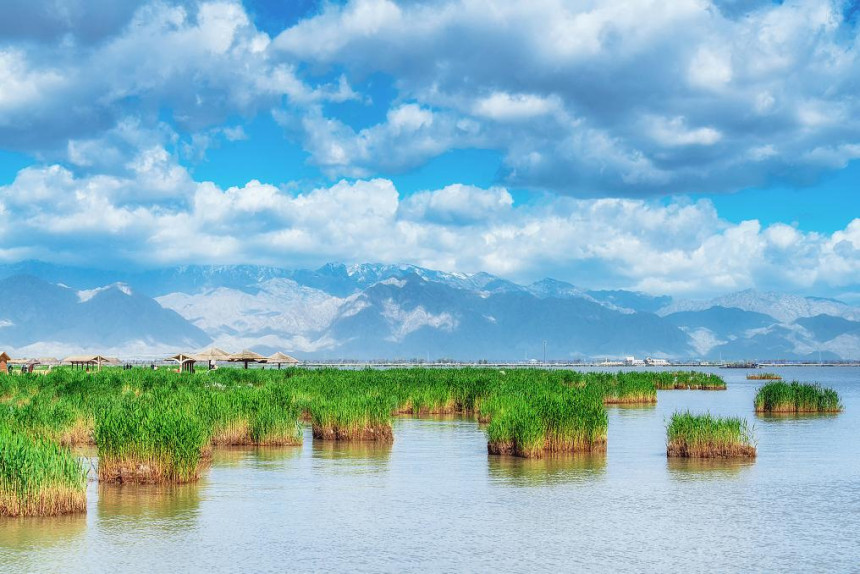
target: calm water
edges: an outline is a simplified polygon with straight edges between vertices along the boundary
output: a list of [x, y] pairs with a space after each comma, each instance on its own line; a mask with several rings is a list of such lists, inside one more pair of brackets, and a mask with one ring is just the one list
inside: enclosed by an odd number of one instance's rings
[[[212, 467], [198, 484], [176, 488], [89, 485], [87, 516], [46, 519], [0, 519], [0, 570], [7, 572], [214, 571], [575, 571], [860, 571], [860, 368], [773, 368], [789, 379], [821, 382], [837, 389], [847, 410], [839, 416], [766, 419], [754, 415], [752, 401], [759, 381], [745, 381], [745, 371], [723, 370], [729, 391], [660, 391], [656, 408], [610, 408], [608, 454], [535, 461], [487, 456], [485, 434], [469, 419], [397, 419], [394, 424], [395, 444], [386, 448], [314, 442], [308, 433], [302, 448], [216, 450]], [[752, 463], [687, 463], [666, 461], [665, 421], [677, 409], [746, 416], [755, 426], [759, 457]]]

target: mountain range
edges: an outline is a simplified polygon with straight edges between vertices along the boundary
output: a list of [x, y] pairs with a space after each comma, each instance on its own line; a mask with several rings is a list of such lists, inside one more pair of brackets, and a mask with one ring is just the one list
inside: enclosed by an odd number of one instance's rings
[[32, 261], [0, 266], [0, 349], [27, 356], [97, 352], [127, 357], [150, 357], [197, 349], [213, 344], [231, 351], [249, 347], [266, 354], [281, 349], [304, 359], [438, 358], [503, 360], [542, 359], [545, 341], [548, 359], [648, 356], [682, 359], [749, 359], [860, 358], [860, 309], [836, 300], [748, 290], [705, 301], [680, 300], [623, 290], [590, 290], [549, 278], [525, 286], [485, 273], [449, 273], [408, 265], [361, 264], [357, 265], [328, 264], [313, 270], [255, 266], [186, 266], [139, 272], [93, 270]]

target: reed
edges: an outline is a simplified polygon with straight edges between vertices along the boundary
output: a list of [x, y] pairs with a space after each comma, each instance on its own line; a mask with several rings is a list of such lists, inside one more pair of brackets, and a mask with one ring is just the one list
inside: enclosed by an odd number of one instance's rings
[[393, 401], [385, 397], [375, 396], [366, 397], [358, 396], [339, 396], [326, 398], [313, 403], [311, 415], [313, 438], [324, 440], [393, 442], [393, 434], [390, 418], [393, 407]]
[[656, 385], [652, 377], [646, 376], [642, 373], [619, 373], [607, 380], [590, 382], [586, 385], [599, 385], [603, 386], [604, 404], [652, 404], [657, 402]]
[[490, 421], [487, 428], [488, 440], [488, 453], [493, 454], [506, 454], [528, 458], [539, 458], [548, 453], [605, 452], [608, 423], [602, 393], [584, 389], [572, 391], [560, 385], [546, 384], [536, 388], [519, 389], [481, 404], [482, 414]]
[[668, 372], [656, 372], [653, 375], [655, 385], [658, 390], [726, 390], [726, 383], [722, 378], [715, 374], [696, 371], [680, 371]]
[[667, 428], [667, 457], [704, 458], [754, 457], [756, 453], [752, 432], [745, 419], [733, 417], [727, 418], [714, 417], [709, 414], [694, 415], [689, 412], [681, 413], [675, 412]]
[[104, 482], [131, 483], [183, 483], [197, 481], [209, 438], [208, 424], [184, 401], [168, 398], [162, 395], [142, 400], [123, 400], [99, 412], [96, 419], [95, 436], [99, 452], [99, 481]]
[[6, 422], [0, 423], [0, 516], [49, 516], [72, 513], [86, 512], [86, 473], [81, 464], [68, 450], [45, 438], [31, 435], [13, 427]]
[[837, 413], [843, 410], [838, 394], [832, 389], [813, 384], [774, 382], [762, 386], [758, 391], [754, 400], [755, 410], [759, 413]]

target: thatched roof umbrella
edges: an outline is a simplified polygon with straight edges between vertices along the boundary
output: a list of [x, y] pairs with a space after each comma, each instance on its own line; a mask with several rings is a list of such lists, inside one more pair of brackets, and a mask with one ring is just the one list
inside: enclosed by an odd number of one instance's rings
[[233, 362], [244, 362], [244, 368], [247, 369], [250, 362], [257, 362], [262, 363], [266, 362], [266, 358], [259, 354], [247, 349], [229, 356], [228, 361]]
[[281, 364], [297, 364], [300, 362], [293, 357], [281, 352], [278, 352], [266, 358], [267, 362], [271, 364], [277, 364], [279, 369], [281, 368]]
[[185, 372], [193, 372], [194, 363], [196, 362], [196, 358], [188, 354], [182, 353], [170, 357], [166, 360], [177, 361], [180, 365], [180, 371]]
[[70, 356], [63, 359], [62, 364], [70, 364], [74, 367], [84, 368], [88, 368], [91, 366], [97, 366], [97, 370], [100, 370], [102, 364], [108, 362], [106, 358], [100, 355], [93, 356], [91, 355], [86, 355], [82, 356]]
[[212, 363], [219, 361], [229, 361], [230, 354], [216, 347], [212, 347], [210, 348], [195, 354], [195, 358], [199, 361], [203, 362], [207, 362], [210, 370], [212, 369]]

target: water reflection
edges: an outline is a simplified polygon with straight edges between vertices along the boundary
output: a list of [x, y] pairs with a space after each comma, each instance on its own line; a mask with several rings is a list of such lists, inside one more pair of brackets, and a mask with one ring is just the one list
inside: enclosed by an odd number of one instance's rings
[[98, 495], [97, 514], [106, 530], [113, 524], [126, 531], [131, 524], [137, 523], [142, 528], [148, 528], [157, 523], [162, 523], [165, 530], [183, 530], [193, 522], [200, 505], [201, 483], [178, 485], [140, 485], [128, 484], [124, 485], [102, 484], [98, 485]]
[[610, 404], [605, 407], [610, 411], [617, 412], [619, 416], [623, 417], [632, 416], [636, 416], [644, 412], [655, 411], [657, 408], [657, 402], [652, 403], [620, 404]]
[[26, 517], [12, 518], [0, 517], [0, 556], [4, 550], [12, 549], [20, 549], [32, 547], [42, 549], [67, 543], [83, 537], [87, 527], [87, 518], [85, 513], [66, 515], [54, 517]]
[[387, 471], [392, 449], [392, 443], [380, 443], [369, 441], [337, 441], [313, 440], [311, 453], [314, 463], [324, 463], [333, 465], [326, 470], [347, 474], [354, 473], [375, 473]]
[[271, 469], [281, 467], [284, 461], [300, 458], [302, 453], [302, 445], [294, 446], [248, 446], [220, 447], [213, 450], [212, 465], [216, 467], [222, 467], [233, 468], [245, 466], [262, 469]]
[[526, 487], [539, 487], [562, 483], [592, 483], [602, 478], [605, 474], [607, 457], [605, 453], [580, 453], [576, 454], [559, 454], [537, 459], [531, 459], [504, 455], [500, 456], [488, 455], [488, 469], [491, 480], [510, 485]]
[[738, 478], [744, 471], [750, 469], [755, 463], [755, 459], [743, 458], [689, 458], [667, 457], [667, 467], [670, 478], [677, 481], [686, 482], [712, 481]]
[[765, 423], [780, 423], [802, 421], [818, 421], [838, 418], [840, 413], [760, 413], [756, 412], [756, 418]]

